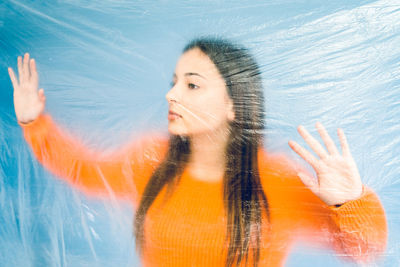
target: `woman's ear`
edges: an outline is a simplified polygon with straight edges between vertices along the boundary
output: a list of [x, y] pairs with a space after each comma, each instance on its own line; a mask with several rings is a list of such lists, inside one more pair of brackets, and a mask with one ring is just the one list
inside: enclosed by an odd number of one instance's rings
[[229, 99], [228, 102], [228, 108], [227, 112], [228, 111], [227, 115], [228, 121], [234, 121], [235, 119], [235, 113], [233, 105], [233, 103], [232, 99]]

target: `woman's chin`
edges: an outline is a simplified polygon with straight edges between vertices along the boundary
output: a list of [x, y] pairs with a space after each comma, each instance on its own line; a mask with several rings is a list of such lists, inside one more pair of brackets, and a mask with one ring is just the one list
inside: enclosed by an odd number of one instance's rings
[[182, 128], [175, 125], [172, 125], [171, 122], [168, 126], [168, 132], [172, 135], [187, 136], [188, 134], [187, 129], [182, 129]]

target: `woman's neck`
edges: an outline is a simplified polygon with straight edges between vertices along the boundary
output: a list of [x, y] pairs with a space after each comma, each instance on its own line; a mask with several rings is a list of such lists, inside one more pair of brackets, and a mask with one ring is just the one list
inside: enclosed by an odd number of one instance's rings
[[199, 135], [191, 136], [191, 153], [187, 167], [190, 174], [197, 179], [207, 181], [216, 181], [222, 179], [225, 171], [226, 159], [226, 146], [229, 136], [229, 132], [225, 130], [224, 132], [214, 132], [210, 134], [203, 134]]

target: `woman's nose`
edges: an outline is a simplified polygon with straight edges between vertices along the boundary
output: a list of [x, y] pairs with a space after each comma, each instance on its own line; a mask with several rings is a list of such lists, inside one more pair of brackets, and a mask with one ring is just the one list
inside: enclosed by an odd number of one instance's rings
[[175, 86], [171, 88], [166, 95], [166, 100], [167, 98], [168, 103], [177, 102], [178, 102], [177, 92], [176, 91]]

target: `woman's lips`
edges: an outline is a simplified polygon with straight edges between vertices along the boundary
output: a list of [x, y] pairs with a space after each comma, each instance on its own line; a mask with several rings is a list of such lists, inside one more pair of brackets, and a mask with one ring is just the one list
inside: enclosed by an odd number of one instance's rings
[[174, 112], [170, 111], [169, 110], [168, 116], [168, 120], [174, 120], [182, 117], [182, 116]]

